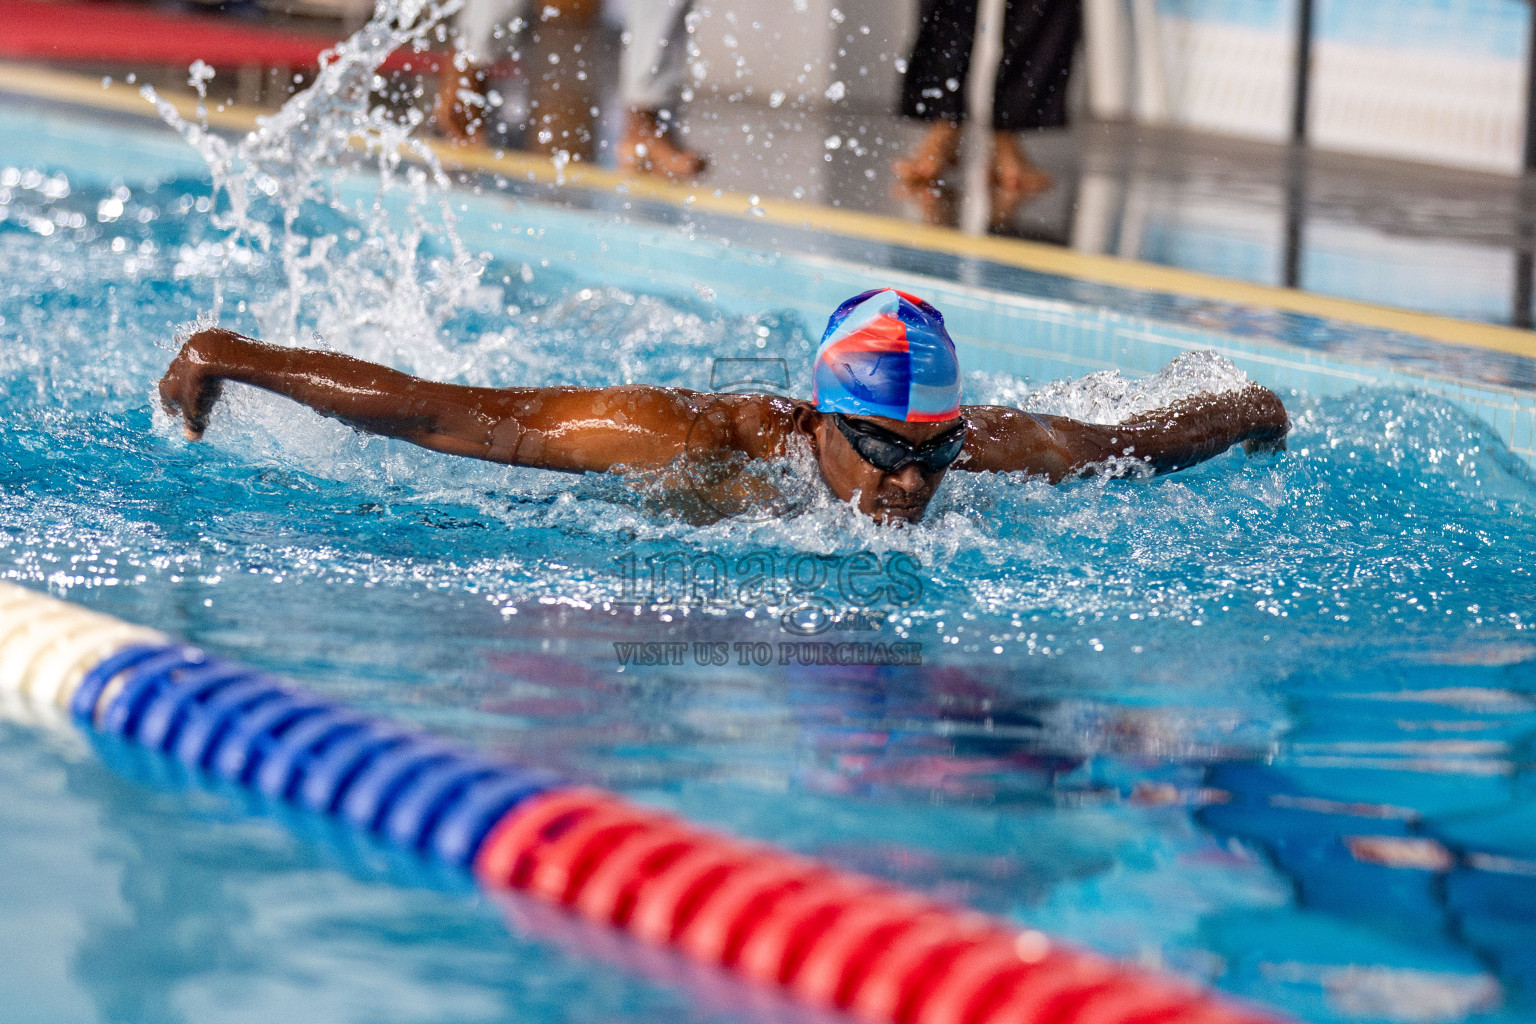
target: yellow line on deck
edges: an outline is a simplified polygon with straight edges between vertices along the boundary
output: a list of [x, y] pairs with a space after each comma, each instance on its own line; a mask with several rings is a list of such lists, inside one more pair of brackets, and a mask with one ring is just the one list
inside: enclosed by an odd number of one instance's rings
[[[1361, 326], [1397, 331], [1444, 343], [1536, 357], [1536, 333], [1236, 280], [1144, 262], [1088, 253], [1050, 245], [989, 236], [977, 236], [870, 213], [834, 209], [812, 203], [764, 197], [669, 182], [576, 163], [559, 170], [547, 156], [459, 149], [442, 142], [432, 143], [445, 167], [494, 173], [518, 180], [603, 192], [623, 191], [631, 197], [722, 215], [986, 260], [999, 264], [1106, 285], [1303, 314]], [[156, 112], [132, 86], [46, 70], [0, 65], [0, 90], [153, 118]], [[251, 130], [261, 112], [249, 107], [209, 105], [208, 124], [224, 130]], [[195, 104], [183, 96], [170, 100], [186, 117], [194, 116]]]

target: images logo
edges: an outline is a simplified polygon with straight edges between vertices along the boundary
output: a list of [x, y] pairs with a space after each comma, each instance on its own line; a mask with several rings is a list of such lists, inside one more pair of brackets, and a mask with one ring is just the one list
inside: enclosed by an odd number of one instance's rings
[[641, 559], [633, 552], [615, 559], [621, 580], [621, 602], [650, 605], [686, 605], [702, 607], [784, 608], [780, 618], [783, 630], [804, 637], [835, 630], [878, 631], [890, 610], [908, 606], [920, 599], [923, 590], [916, 559], [903, 552], [887, 553], [883, 558], [868, 550], [838, 556], [801, 552], [786, 557], [771, 551], [759, 550], [728, 558], [719, 554], [675, 552]]

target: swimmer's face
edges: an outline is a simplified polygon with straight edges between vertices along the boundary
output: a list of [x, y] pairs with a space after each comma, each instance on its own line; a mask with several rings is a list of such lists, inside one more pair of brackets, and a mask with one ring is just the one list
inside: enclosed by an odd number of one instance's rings
[[[860, 456], [835, 423], [833, 416], [807, 409], [801, 420], [802, 429], [810, 436], [818, 459], [821, 476], [840, 502], [855, 499], [859, 510], [881, 523], [919, 521], [948, 470], [928, 471], [913, 461], [891, 473], [883, 471]], [[919, 445], [952, 431], [960, 424], [958, 419], [935, 423], [912, 423], [881, 417], [847, 417], [855, 423], [867, 423]]]

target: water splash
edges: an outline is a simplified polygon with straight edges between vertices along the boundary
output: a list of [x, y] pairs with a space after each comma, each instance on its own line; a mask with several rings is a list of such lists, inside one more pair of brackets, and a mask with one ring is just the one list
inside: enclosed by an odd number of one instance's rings
[[[199, 123], [184, 118], [148, 85], [141, 92], [207, 163], [218, 203], [211, 223], [227, 233], [217, 253], [215, 279], [249, 271], [250, 266], [270, 261], [278, 267], [283, 285], [254, 308], [263, 336], [276, 342], [313, 344], [316, 339], [341, 350], [363, 347], [374, 356], [409, 361], [476, 287], [482, 266], [466, 249], [455, 228], [448, 177], [429, 145], [414, 134], [425, 118], [413, 105], [400, 114], [374, 97], [386, 84], [379, 71], [390, 54], [405, 47], [420, 52], [460, 5], [460, 1], [380, 0], [372, 19], [348, 39], [322, 54], [317, 79], [273, 114], [258, 119], [258, 128], [233, 143], [209, 130], [206, 120], [206, 87], [214, 72], [200, 61], [192, 66], [189, 82], [199, 92]], [[378, 179], [372, 191], [361, 185], [359, 171], [371, 167]], [[223, 288], [216, 290], [214, 315], [221, 313]]]
[[1033, 411], [1065, 416], [1098, 424], [1118, 424], [1132, 417], [1203, 394], [1218, 394], [1242, 389], [1249, 381], [1248, 376], [1226, 357], [1208, 349], [1183, 353], [1157, 373], [1129, 380], [1115, 370], [1100, 371], [1076, 380], [1056, 381], [1022, 395], [1023, 406]]

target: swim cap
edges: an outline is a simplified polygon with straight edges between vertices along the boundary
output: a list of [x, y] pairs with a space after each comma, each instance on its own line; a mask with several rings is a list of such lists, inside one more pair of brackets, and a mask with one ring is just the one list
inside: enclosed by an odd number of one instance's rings
[[938, 310], [915, 296], [892, 289], [874, 289], [848, 299], [831, 316], [813, 367], [812, 401], [820, 412], [883, 417], [910, 422], [941, 422], [958, 417], [961, 398], [959, 366], [954, 347]]

